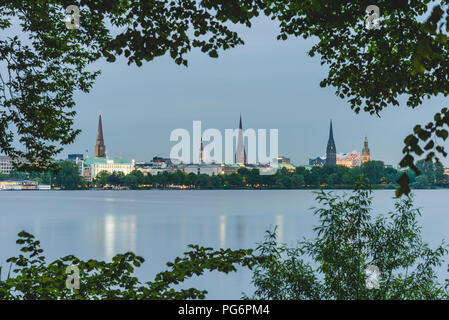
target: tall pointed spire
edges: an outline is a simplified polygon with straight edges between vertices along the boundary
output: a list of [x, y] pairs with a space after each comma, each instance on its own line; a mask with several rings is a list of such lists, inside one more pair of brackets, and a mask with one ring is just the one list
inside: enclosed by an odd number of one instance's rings
[[242, 122], [242, 118], [240, 114], [239, 131], [237, 145], [235, 156], [235, 163], [242, 164], [246, 164], [247, 160], [246, 157], [246, 153], [244, 145], [243, 131]]
[[106, 158], [106, 148], [104, 144], [103, 132], [102, 125], [102, 120], [101, 115], [100, 113], [99, 117], [97, 133], [97, 138], [95, 148], [95, 158]]
[[201, 138], [201, 142], [200, 146], [201, 144], [200, 151], [200, 157], [199, 161], [200, 163], [204, 163], [205, 161], [204, 154], [204, 150], [202, 136]]
[[333, 133], [332, 120], [330, 120], [330, 127], [329, 136], [329, 140], [333, 140], [331, 141], [335, 140], [333, 138]]
[[332, 120], [330, 120], [330, 125], [329, 138], [327, 146], [326, 155], [326, 164], [336, 165], [336, 150], [333, 134]]

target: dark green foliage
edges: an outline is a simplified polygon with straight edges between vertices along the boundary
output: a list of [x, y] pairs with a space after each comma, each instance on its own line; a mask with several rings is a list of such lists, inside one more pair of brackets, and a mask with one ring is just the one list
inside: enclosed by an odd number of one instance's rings
[[53, 182], [58, 186], [59, 186], [63, 189], [73, 190], [83, 188], [85, 183], [83, 179], [79, 174], [77, 166], [73, 162], [69, 161], [63, 161], [59, 163], [58, 172], [54, 178]]
[[420, 160], [415, 164], [420, 173], [420, 175], [415, 178], [412, 184], [415, 188], [419, 188], [421, 189], [434, 187], [438, 186], [445, 187], [449, 186], [449, 176], [444, 175], [444, 170], [443, 166], [439, 163], [429, 162], [423, 159], [424, 160]]
[[95, 183], [99, 186], [104, 186], [108, 184], [108, 182], [110, 174], [106, 171], [100, 171], [95, 178]]
[[130, 188], [135, 189], [140, 185], [142, 185], [146, 183], [146, 181], [145, 177], [142, 172], [137, 170], [133, 170], [132, 172], [125, 176], [124, 176], [123, 180], [123, 184], [130, 187]]
[[[260, 299], [445, 299], [449, 298], [446, 286], [438, 281], [435, 269], [442, 265], [444, 256], [448, 253], [446, 246], [442, 245], [433, 250], [421, 239], [421, 229], [416, 221], [421, 212], [413, 207], [411, 197], [396, 201], [395, 211], [384, 215], [373, 215], [371, 211], [372, 201], [369, 190], [357, 189], [351, 195], [339, 196], [331, 192], [317, 192], [316, 200], [320, 203], [321, 207], [315, 209], [314, 213], [319, 219], [318, 225], [314, 228], [315, 238], [298, 242], [298, 247], [290, 248], [277, 242], [276, 233], [268, 231], [264, 242], [258, 246], [256, 252], [262, 260], [254, 269], [253, 282], [256, 288], [253, 298]], [[370, 265], [375, 265], [380, 269], [379, 289], [367, 289], [365, 269]]]
[[362, 171], [363, 175], [367, 180], [368, 183], [373, 184], [378, 184], [382, 182], [381, 179], [385, 176], [384, 169], [384, 163], [381, 161], [369, 161], [365, 163], [364, 163], [362, 167]]
[[[368, 182], [378, 188], [393, 188], [397, 186], [396, 182], [401, 175], [400, 171], [390, 167], [384, 168], [382, 161], [368, 161], [361, 167], [348, 168], [343, 166], [335, 166], [313, 167], [310, 171], [302, 167], [297, 167], [295, 172], [290, 172], [286, 170], [280, 170], [273, 176], [260, 175], [258, 169], [241, 168], [238, 173], [214, 175], [210, 176], [203, 174], [198, 175], [193, 173], [187, 174], [181, 171], [171, 172], [165, 172], [155, 175], [144, 175], [140, 170], [135, 170], [126, 175], [120, 172], [111, 174], [106, 171], [99, 172], [92, 183], [84, 181], [78, 174], [78, 169], [71, 161], [62, 161], [57, 164], [58, 173], [53, 176], [50, 172], [40, 173], [34, 172], [26, 173], [13, 170], [10, 175], [4, 175], [2, 179], [31, 179], [43, 184], [51, 184], [55, 187], [66, 189], [85, 189], [93, 186], [100, 188], [109, 186], [126, 187], [133, 189], [146, 189], [153, 188], [166, 189], [173, 185], [183, 185], [193, 189], [272, 189], [335, 188], [351, 188], [362, 181]], [[407, 177], [410, 181], [411, 186], [415, 188], [432, 188], [449, 187], [449, 176], [444, 175], [444, 169], [441, 165], [429, 163], [426, 168], [434, 168], [433, 171], [423, 170], [422, 176], [431, 175], [427, 177], [419, 178], [416, 184], [416, 173], [411, 170], [407, 171]], [[421, 169], [423, 161], [418, 161], [417, 166]]]
[[[102, 57], [111, 63], [119, 56], [124, 56], [129, 64], [135, 63], [139, 67], [144, 62], [169, 53], [175, 63], [187, 66], [186, 54], [196, 47], [212, 58], [218, 57], [218, 52], [244, 43], [229, 27], [233, 24], [250, 25], [250, 19], [259, 13], [252, 0], [210, 0], [198, 2], [194, 0], [172, 1], [157, 0], [149, 1], [131, 0], [127, 1], [117, 0], [100, 1], [86, 0], [48, 0], [44, 1], [28, 0], [7, 0], [0, 3], [0, 29], [7, 35], [0, 39], [0, 151], [12, 157], [25, 157], [29, 162], [21, 165], [21, 169], [43, 171], [54, 167], [53, 157], [59, 153], [65, 145], [72, 143], [80, 131], [72, 126], [75, 113], [73, 95], [75, 91], [89, 92], [99, 72], [89, 70], [89, 65]], [[80, 28], [71, 30], [65, 26], [65, 8], [71, 4], [80, 8]]]
[[[363, 111], [380, 116], [381, 111], [389, 105], [399, 106], [399, 96], [407, 96], [407, 106], [415, 108], [421, 105], [424, 99], [441, 94], [448, 96], [449, 78], [449, 45], [448, 38], [449, 26], [446, 16], [449, 11], [449, 4], [445, 1], [432, 1], [428, 0], [412, 1], [340, 1], [315, 0], [305, 1], [287, 1], [265, 0], [264, 13], [278, 21], [281, 29], [278, 38], [284, 40], [290, 36], [315, 37], [319, 38], [309, 52], [310, 56], [320, 55], [322, 63], [328, 66], [328, 75], [321, 83], [321, 87], [332, 86], [336, 88], [336, 95], [347, 100], [354, 112]], [[413, 131], [404, 141], [403, 158], [399, 164], [403, 167], [409, 167], [419, 174], [414, 162], [414, 154], [418, 156], [425, 154], [427, 160], [439, 162], [437, 155], [447, 156], [443, 142], [448, 138], [449, 112], [448, 108], [442, 108], [426, 126], [416, 125]], [[368, 5], [376, 4], [380, 10], [380, 29], [366, 29], [365, 20], [368, 16], [365, 11]], [[404, 172], [399, 180], [400, 187], [397, 191], [398, 196], [410, 192], [408, 175]]]
[[[8, 259], [7, 262], [11, 264], [13, 269], [6, 279], [2, 281], [0, 273], [0, 300], [28, 299], [75, 299], [79, 300], [94, 299], [130, 299], [134, 300], [163, 299], [204, 299], [208, 291], [193, 288], [187, 289], [174, 289], [173, 285], [179, 284], [191, 277], [201, 275], [206, 271], [216, 271], [227, 273], [237, 271], [236, 266], [252, 267], [257, 260], [252, 254], [252, 250], [236, 250], [224, 249], [216, 250], [189, 244], [189, 250], [182, 257], [178, 257], [172, 262], [167, 263], [168, 269], [157, 274], [153, 280], [143, 284], [133, 275], [134, 269], [140, 267], [145, 260], [131, 252], [114, 256], [111, 262], [93, 260], [83, 261], [71, 255], [59, 259], [47, 264], [39, 241], [35, 240], [34, 236], [23, 231], [18, 234], [19, 238], [16, 242], [22, 246], [20, 255]], [[71, 290], [66, 288], [66, 268], [71, 265], [78, 266], [80, 273], [80, 288]]]

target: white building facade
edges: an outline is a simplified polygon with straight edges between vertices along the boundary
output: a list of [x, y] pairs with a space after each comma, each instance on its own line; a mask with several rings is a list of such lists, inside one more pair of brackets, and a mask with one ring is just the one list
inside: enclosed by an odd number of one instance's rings
[[134, 165], [135, 163], [133, 159], [131, 162], [121, 159], [114, 159], [92, 158], [88, 158], [77, 165], [82, 166], [80, 170], [84, 179], [88, 181], [92, 181], [101, 171], [105, 171], [111, 174], [114, 172], [121, 172], [126, 175], [132, 172], [135, 167]]
[[13, 163], [11, 158], [6, 156], [0, 156], [0, 173], [5, 174], [9, 174], [13, 168]]
[[[10, 173], [14, 168], [13, 163], [13, 159], [8, 156], [1, 156], [0, 154], [0, 173], [3, 174], [10, 174]], [[25, 163], [26, 161], [26, 159], [21, 158], [16, 162], [21, 163]]]

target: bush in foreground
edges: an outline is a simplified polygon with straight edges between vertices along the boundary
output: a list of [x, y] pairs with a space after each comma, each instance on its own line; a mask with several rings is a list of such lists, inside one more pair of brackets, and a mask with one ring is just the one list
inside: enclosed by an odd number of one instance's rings
[[[81, 300], [94, 299], [204, 299], [208, 291], [193, 288], [187, 289], [175, 289], [172, 285], [178, 285], [190, 277], [203, 274], [206, 270], [228, 273], [236, 270], [237, 265], [251, 267], [256, 261], [251, 250], [238, 250], [222, 249], [215, 251], [211, 248], [206, 248], [193, 245], [189, 245], [190, 251], [184, 253], [184, 257], [178, 257], [172, 262], [167, 263], [169, 270], [158, 273], [152, 281], [141, 284], [137, 278], [132, 275], [135, 267], [140, 267], [145, 260], [131, 252], [114, 256], [111, 262], [93, 260], [83, 261], [72, 255], [67, 256], [47, 264], [39, 241], [35, 240], [34, 236], [23, 231], [18, 234], [19, 238], [16, 242], [22, 246], [20, 255], [6, 260], [13, 266], [11, 275], [11, 267], [5, 280], [0, 280], [0, 299], [14, 300], [19, 299], [77, 299]], [[69, 276], [66, 272], [67, 267], [73, 265], [79, 269], [79, 289], [68, 289], [65, 282]]]
[[[317, 192], [316, 200], [321, 204], [321, 208], [315, 208], [314, 214], [319, 217], [319, 224], [314, 229], [316, 235], [314, 239], [300, 241], [296, 247], [290, 248], [277, 242], [276, 232], [267, 231], [265, 241], [257, 247], [256, 253], [260, 262], [254, 267], [253, 280], [256, 289], [252, 298], [259, 299], [426, 299], [448, 299], [448, 293], [445, 285], [438, 282], [436, 268], [442, 265], [444, 255], [448, 252], [444, 243], [433, 250], [422, 240], [421, 229], [418, 225], [417, 218], [420, 214], [420, 210], [413, 207], [412, 198], [404, 198], [395, 202], [395, 211], [384, 215], [372, 216], [371, 211], [372, 200], [371, 191], [358, 189], [350, 195], [337, 195], [333, 192]], [[373, 288], [372, 283], [367, 283], [369, 279], [367, 272], [368, 266], [375, 266], [380, 272], [378, 279], [378, 289]]]

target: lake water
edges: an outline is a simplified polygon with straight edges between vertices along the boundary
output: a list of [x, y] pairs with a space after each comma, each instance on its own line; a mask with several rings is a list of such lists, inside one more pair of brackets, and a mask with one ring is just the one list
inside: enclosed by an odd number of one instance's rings
[[[146, 261], [135, 273], [142, 282], [152, 280], [155, 274], [165, 269], [165, 264], [186, 251], [188, 243], [215, 248], [254, 248], [257, 243], [263, 240], [265, 230], [278, 226], [279, 240], [293, 246], [297, 240], [313, 235], [312, 228], [317, 221], [309, 207], [316, 205], [312, 191], [298, 190], [174, 191], [147, 190], [143, 191], [0, 191], [0, 265], [6, 267], [5, 259], [18, 254], [19, 246], [15, 244], [18, 232], [24, 230], [35, 235], [41, 244], [48, 261], [70, 254], [86, 259], [110, 260], [115, 254], [130, 251], [144, 257]], [[424, 209], [421, 221], [424, 239], [434, 246], [438, 245], [442, 239], [449, 239], [449, 190], [416, 190], [415, 205]], [[226, 275], [215, 272], [189, 280], [182, 286], [208, 290], [207, 299], [240, 299], [243, 293], [252, 294], [251, 274], [247, 269]], [[394, 190], [380, 190], [374, 192], [374, 213], [385, 213], [393, 208]]]

